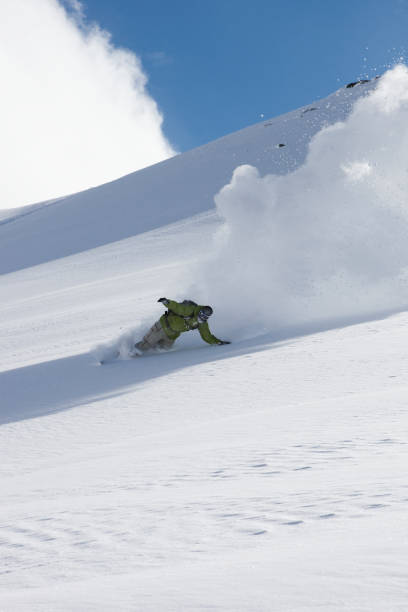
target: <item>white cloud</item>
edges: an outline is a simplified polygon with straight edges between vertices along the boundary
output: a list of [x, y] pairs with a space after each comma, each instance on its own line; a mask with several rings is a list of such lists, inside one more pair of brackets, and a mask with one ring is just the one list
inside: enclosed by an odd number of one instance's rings
[[146, 78], [139, 60], [132, 52], [113, 47], [108, 33], [86, 23], [80, 2], [69, 0], [66, 10], [58, 0], [2, 0], [0, 8], [0, 72], [2, 85], [0, 99], [0, 208], [10, 208], [63, 195], [105, 182], [160, 161], [175, 153], [162, 133], [162, 117], [155, 102], [146, 90]]

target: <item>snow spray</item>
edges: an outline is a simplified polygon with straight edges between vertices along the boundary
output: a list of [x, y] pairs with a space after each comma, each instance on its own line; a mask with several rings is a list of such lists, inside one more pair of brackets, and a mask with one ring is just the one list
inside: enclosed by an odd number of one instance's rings
[[324, 128], [312, 138], [305, 164], [286, 176], [271, 175], [262, 176], [255, 167], [247, 165], [236, 168], [231, 181], [215, 197], [216, 208], [224, 223], [215, 237], [210, 261], [203, 262], [193, 276], [200, 279], [200, 298], [216, 307], [217, 328], [237, 338], [295, 325], [406, 308], [408, 303], [408, 69], [403, 65], [397, 65], [378, 80], [376, 88], [366, 96], [358, 99], [346, 120]]

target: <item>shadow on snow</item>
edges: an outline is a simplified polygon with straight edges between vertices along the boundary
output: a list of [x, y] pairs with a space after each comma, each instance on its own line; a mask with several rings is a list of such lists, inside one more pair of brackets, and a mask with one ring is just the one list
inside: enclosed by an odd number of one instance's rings
[[82, 405], [126, 394], [145, 382], [197, 364], [225, 359], [271, 348], [271, 341], [263, 343], [256, 341], [247, 341], [235, 346], [212, 347], [204, 345], [193, 349], [183, 349], [126, 360], [119, 360], [100, 366], [89, 353], [82, 354], [27, 366], [0, 373], [0, 386], [2, 393], [0, 408], [0, 425], [54, 413]]
[[146, 382], [201, 363], [220, 361], [280, 347], [284, 344], [293, 343], [310, 334], [336, 329], [359, 323], [386, 318], [395, 314], [397, 311], [369, 316], [324, 322], [316, 324], [284, 329], [222, 347], [215, 347], [204, 345], [178, 349], [165, 353], [148, 355], [140, 358], [125, 360], [119, 360], [100, 366], [90, 353], [82, 354], [18, 368], [0, 373], [0, 387], [2, 391], [0, 410], [0, 425], [54, 413], [87, 404], [126, 394]]

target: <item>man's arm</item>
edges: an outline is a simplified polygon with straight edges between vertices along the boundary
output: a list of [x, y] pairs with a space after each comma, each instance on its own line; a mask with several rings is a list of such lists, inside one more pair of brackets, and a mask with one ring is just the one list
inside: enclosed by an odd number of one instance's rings
[[173, 300], [170, 300], [166, 298], [161, 298], [157, 301], [162, 303], [170, 310], [174, 313], [181, 316], [186, 317], [191, 316], [194, 312], [195, 306], [187, 304], [181, 304]]
[[215, 344], [219, 345], [228, 344], [231, 342], [227, 341], [223, 341], [215, 337], [210, 331], [209, 326], [207, 322], [200, 324], [198, 329], [201, 336], [204, 341], [210, 344]]

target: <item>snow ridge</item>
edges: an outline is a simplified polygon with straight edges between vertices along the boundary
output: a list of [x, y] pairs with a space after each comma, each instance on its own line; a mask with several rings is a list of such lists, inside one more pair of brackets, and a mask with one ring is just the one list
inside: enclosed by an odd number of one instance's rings
[[[343, 88], [325, 99], [304, 108], [293, 111], [284, 116], [260, 123], [183, 154], [101, 186], [57, 200], [50, 206], [40, 206], [30, 216], [24, 216], [26, 208], [20, 209], [21, 215], [13, 224], [0, 226], [0, 274], [9, 272], [88, 250], [136, 235], [214, 208], [214, 195], [229, 181], [234, 170], [238, 165], [247, 164], [256, 166], [262, 174], [272, 172], [280, 175], [292, 171], [304, 162], [310, 138], [325, 125], [346, 118], [355, 100], [366, 94], [376, 83], [369, 83], [352, 89]], [[16, 234], [24, 244], [24, 250], [16, 246]], [[18, 214], [15, 208], [9, 213], [14, 217]], [[314, 112], [304, 112], [315, 106]], [[278, 144], [286, 144], [282, 149]]]

